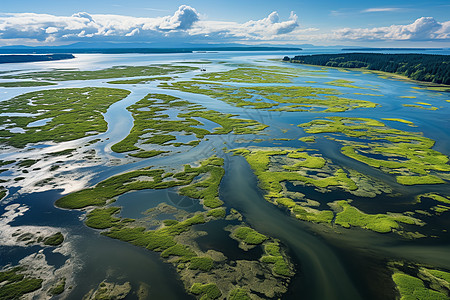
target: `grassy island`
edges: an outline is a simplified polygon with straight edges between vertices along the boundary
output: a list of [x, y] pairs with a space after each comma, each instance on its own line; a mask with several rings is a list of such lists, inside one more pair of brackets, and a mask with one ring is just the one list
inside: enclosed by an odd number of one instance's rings
[[[27, 93], [2, 102], [0, 112], [6, 115], [11, 114], [11, 116], [0, 116], [0, 122], [6, 126], [0, 130], [0, 142], [20, 149], [30, 143], [35, 143], [47, 141], [61, 142], [73, 140], [107, 131], [107, 124], [102, 115], [110, 105], [126, 97], [130, 92], [125, 90], [105, 88], [69, 88], [40, 91]], [[29, 126], [38, 121], [43, 123], [39, 126]]]
[[259, 149], [239, 149], [233, 150], [234, 154], [244, 156], [258, 178], [260, 187], [267, 192], [265, 196], [267, 201], [289, 210], [293, 216], [300, 220], [331, 225], [335, 224], [346, 228], [357, 227], [381, 233], [393, 232], [401, 227], [399, 223], [414, 225], [424, 225], [420, 220], [403, 214], [367, 214], [352, 206], [349, 201], [344, 200], [326, 203], [333, 209], [331, 210], [313, 208], [316, 202], [306, 198], [302, 195], [296, 195], [286, 189], [285, 182], [297, 184], [314, 186], [320, 189], [338, 187], [348, 191], [357, 191], [361, 188], [354, 180], [354, 174], [334, 166], [317, 154], [313, 155], [301, 150], [285, 149], [273, 149], [267, 148]]
[[[220, 182], [224, 174], [223, 159], [214, 156], [201, 162], [197, 168], [187, 164], [182, 171], [175, 173], [167, 173], [163, 170], [141, 169], [112, 177], [90, 188], [67, 195], [56, 201], [57, 206], [67, 208], [76, 208], [95, 207], [87, 213], [85, 224], [90, 227], [102, 230], [100, 234], [160, 253], [162, 258], [172, 263], [180, 274], [187, 290], [203, 299], [214, 299], [223, 295], [253, 295], [252, 291], [259, 295], [264, 294], [269, 298], [286, 292], [286, 282], [294, 275], [293, 268], [286, 255], [277, 248], [261, 259], [236, 262], [221, 259], [217, 261], [218, 254], [202, 251], [195, 245], [195, 226], [212, 222], [220, 218], [225, 218], [227, 213], [218, 194]], [[145, 221], [120, 217], [121, 207], [111, 206], [119, 195], [127, 192], [144, 189], [164, 189], [179, 186], [178, 194], [200, 200], [205, 210], [189, 213], [180, 211], [175, 218], [159, 221], [156, 228], [148, 229]], [[262, 234], [243, 223], [233, 232], [233, 237], [256, 247], [273, 248], [272, 244], [279, 245], [273, 239]], [[236, 274], [249, 267], [257, 271], [259, 275], [247, 274], [243, 282], [264, 282], [265, 284], [255, 286], [239, 284], [227, 275], [231, 271]], [[227, 222], [235, 220], [231, 214]], [[171, 210], [178, 210], [172, 206]]]
[[167, 89], [174, 89], [190, 93], [206, 95], [220, 100], [238, 107], [245, 107], [257, 109], [268, 109], [274, 111], [299, 111], [322, 112], [340, 112], [360, 108], [375, 108], [377, 104], [369, 101], [346, 98], [337, 96], [341, 93], [334, 89], [330, 89], [298, 86], [267, 86], [239, 87], [218, 83], [214, 83], [203, 81], [179, 81], [171, 83], [161, 83], [160, 86]]
[[327, 133], [331, 133], [337, 136], [333, 139], [342, 143], [341, 153], [345, 155], [373, 167], [379, 168], [385, 172], [396, 175], [397, 182], [404, 185], [427, 184], [434, 184], [445, 183], [444, 179], [438, 174], [443, 174], [450, 171], [449, 158], [445, 155], [432, 149], [434, 145], [434, 141], [428, 138], [424, 137], [419, 133], [400, 130], [387, 127], [384, 123], [373, 119], [361, 118], [330, 117], [323, 120], [315, 120], [298, 126], [305, 128], [305, 132], [312, 134]]
[[[236, 118], [236, 115], [229, 114], [225, 114], [212, 110], [208, 110], [202, 106], [190, 103], [179, 98], [163, 94], [150, 94], [127, 109], [132, 112], [134, 120], [134, 124], [129, 135], [123, 140], [112, 146], [112, 150], [120, 153], [133, 151], [130, 155], [136, 157], [150, 157], [167, 152], [164, 150], [155, 150], [146, 145], [152, 144], [164, 147], [196, 146], [203, 140], [206, 135], [216, 135], [232, 133], [237, 134], [258, 134], [268, 126], [253, 120]], [[193, 137], [189, 142], [177, 142], [176, 133]], [[204, 125], [203, 120], [213, 122], [219, 126], [210, 130], [200, 127]], [[168, 113], [177, 115], [175, 120], [169, 117]]]

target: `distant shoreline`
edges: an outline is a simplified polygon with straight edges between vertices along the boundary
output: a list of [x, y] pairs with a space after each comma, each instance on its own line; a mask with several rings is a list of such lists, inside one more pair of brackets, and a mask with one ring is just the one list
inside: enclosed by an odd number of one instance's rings
[[71, 54], [49, 54], [47, 55], [0, 55], [0, 64], [11, 63], [20, 63], [31, 62], [50, 61], [61, 60], [72, 59], [76, 57]]
[[60, 54], [64, 53], [87, 54], [129, 54], [133, 53], [140, 54], [154, 54], [177, 53], [183, 53], [228, 51], [299, 51], [303, 49], [296, 47], [272, 47], [251, 46], [247, 47], [206, 47], [172, 48], [72, 48], [46, 47], [14, 48], [10, 47], [4, 48], [0, 48], [0, 54], [48, 54], [53, 53]]

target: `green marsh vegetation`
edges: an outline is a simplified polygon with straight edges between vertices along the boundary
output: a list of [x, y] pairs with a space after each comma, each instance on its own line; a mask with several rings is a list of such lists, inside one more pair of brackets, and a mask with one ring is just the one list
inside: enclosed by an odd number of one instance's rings
[[261, 261], [270, 264], [273, 274], [279, 276], [292, 276], [293, 272], [292, 268], [287, 260], [285, 255], [283, 255], [278, 241], [273, 241], [264, 245], [264, 250], [265, 254], [261, 257]]
[[425, 266], [415, 265], [411, 263], [392, 262], [390, 263], [392, 271], [393, 271], [392, 278], [400, 295], [400, 299], [404, 300], [411, 299], [425, 300], [432, 299], [448, 299], [450, 296], [450, 273]]
[[253, 245], [257, 245], [263, 243], [268, 238], [264, 235], [259, 233], [253, 229], [249, 227], [243, 226], [239, 226], [241, 227], [237, 227], [232, 233], [232, 236], [242, 242], [248, 244]]
[[[195, 243], [196, 235], [193, 231], [193, 226], [206, 223], [217, 219], [226, 217], [226, 209], [222, 206], [223, 202], [219, 198], [219, 185], [224, 174], [223, 165], [223, 159], [214, 156], [199, 163], [197, 167], [185, 165], [183, 170], [175, 173], [167, 173], [163, 170], [155, 170], [147, 168], [115, 176], [100, 182], [96, 186], [67, 195], [57, 201], [56, 206], [67, 208], [84, 208], [89, 206], [94, 208], [87, 213], [85, 224], [90, 227], [102, 230], [101, 234], [145, 248], [152, 251], [160, 252], [161, 257], [174, 265], [179, 273], [187, 290], [202, 299], [213, 299], [237, 290], [241, 293], [248, 288], [260, 293], [273, 293], [273, 286], [280, 293], [284, 293], [286, 289], [284, 282], [294, 275], [293, 269], [284, 253], [276, 253], [276, 259], [245, 261], [243, 266], [226, 260], [217, 260], [217, 255], [201, 251]], [[176, 219], [169, 219], [161, 221], [155, 228], [149, 229], [142, 220], [124, 218], [119, 215], [121, 208], [112, 206], [117, 196], [124, 193], [141, 189], [165, 189], [170, 187], [179, 187], [178, 194], [201, 200], [206, 211], [199, 211], [191, 213], [174, 214]], [[228, 277], [227, 272], [243, 272], [238, 268], [246, 268], [249, 264], [268, 280], [268, 286], [259, 288], [238, 284]], [[272, 238], [263, 235], [243, 223], [235, 233], [246, 242], [256, 246], [262, 243], [276, 243]], [[261, 279], [245, 277], [244, 282]], [[275, 278], [273, 274], [277, 274], [279, 279]], [[161, 212], [167, 213], [168, 209]], [[287, 268], [289, 272], [282, 269]]]
[[[35, 143], [47, 141], [61, 142], [73, 140], [103, 132], [107, 130], [107, 124], [102, 115], [110, 105], [126, 97], [130, 92], [125, 90], [105, 88], [71, 88], [67, 89], [59, 89], [39, 91], [23, 94], [3, 102], [0, 112], [6, 114], [14, 114], [11, 116], [0, 116], [0, 122], [6, 127], [0, 131], [0, 142], [18, 148], [24, 147], [29, 143]], [[26, 127], [32, 122], [49, 119], [45, 125], [33, 127]], [[11, 132], [11, 128], [21, 128], [25, 134]], [[14, 116], [16, 113], [27, 114], [24, 116]]]
[[379, 105], [369, 101], [339, 97], [340, 93], [336, 89], [293, 86], [265, 86], [243, 87], [235, 87], [228, 85], [203, 81], [179, 81], [171, 83], [163, 83], [158, 86], [168, 89], [174, 89], [190, 93], [206, 95], [220, 100], [238, 107], [247, 107], [257, 109], [268, 109], [272, 111], [298, 111], [321, 112], [340, 112], [360, 108], [373, 108]]
[[155, 81], [168, 81], [173, 79], [172, 77], [164, 76], [161, 76], [157, 77], [152, 77], [135, 79], [121, 80], [110, 81], [106, 83], [113, 84], [144, 84]]
[[57, 81], [80, 80], [107, 79], [114, 78], [134, 77], [141, 76], [157, 76], [180, 73], [196, 70], [198, 68], [187, 66], [180, 66], [164, 64], [159, 65], [143, 66], [117, 66], [106, 69], [91, 71], [67, 70], [68, 69], [58, 70], [58, 69], [50, 71], [32, 72], [15, 75], [7, 75], [0, 77], [7, 79], [29, 79], [40, 80]]
[[[428, 138], [424, 137], [419, 133], [400, 130], [388, 127], [383, 123], [372, 119], [360, 118], [329, 117], [323, 120], [316, 120], [299, 125], [304, 128], [305, 132], [312, 134], [327, 133], [331, 133], [335, 134], [339, 137], [346, 137], [350, 139], [334, 139], [341, 142], [343, 146], [341, 149], [342, 154], [388, 173], [395, 175], [398, 183], [405, 185], [426, 184], [434, 184], [445, 183], [443, 177], [446, 172], [450, 172], [450, 167], [447, 156], [439, 152], [432, 149], [435, 142]], [[356, 137], [360, 141], [354, 141]]]
[[[124, 139], [111, 147], [112, 150], [120, 153], [134, 151], [129, 155], [143, 158], [155, 156], [167, 152], [163, 150], [146, 149], [146, 145], [151, 144], [162, 146], [196, 146], [207, 135], [213, 134], [213, 135], [233, 133], [236, 134], [257, 134], [263, 131], [267, 126], [256, 121], [252, 120], [235, 118], [237, 116], [230, 114], [225, 114], [215, 111], [206, 109], [202, 106], [190, 103], [179, 98], [163, 94], [150, 94], [127, 109], [132, 113], [134, 120], [134, 124], [128, 136]], [[198, 127], [204, 125], [198, 118], [213, 122], [221, 126], [215, 128], [211, 131]], [[173, 133], [178, 133], [192, 136], [193, 140], [184, 143], [176, 142], [176, 137]], [[175, 120], [169, 118], [168, 112], [172, 113], [177, 110], [178, 112]]]
[[[260, 187], [266, 191], [265, 197], [267, 201], [289, 210], [293, 216], [300, 220], [331, 225], [335, 224], [346, 228], [357, 227], [381, 233], [387, 233], [401, 228], [400, 223], [411, 225], [424, 225], [421, 221], [410, 216], [399, 214], [367, 214], [352, 206], [345, 200], [328, 203], [332, 210], [314, 208], [316, 202], [305, 199], [303, 195], [292, 195], [285, 187], [285, 182], [311, 185], [321, 189], [333, 187], [339, 187], [347, 191], [356, 191], [360, 188], [354, 180], [354, 174], [333, 166], [318, 154], [310, 154], [301, 149], [237, 149], [233, 150], [234, 154], [244, 156], [258, 178]], [[319, 170], [322, 175], [317, 175]]]
[[341, 87], [353, 88], [360, 89], [367, 89], [369, 88], [363, 87], [362, 87], [354, 85], [353, 84], [355, 81], [346, 80], [340, 79], [336, 80], [334, 80], [329, 82], [325, 82], [325, 84]]
[[256, 68], [243, 65], [231, 70], [222, 72], [215, 72], [198, 75], [194, 80], [218, 81], [223, 82], [252, 83], [291, 83], [293, 78], [300, 76], [320, 76], [321, 71], [312, 71], [303, 69], [271, 66], [267, 67], [260, 67]]
[[418, 104], [402, 104], [402, 106], [407, 107], [422, 109], [426, 110], [430, 110], [435, 111], [433, 110], [438, 110], [439, 108], [431, 106], [428, 105], [430, 104], [424, 104], [419, 102], [415, 102]]
[[43, 242], [45, 245], [52, 246], [58, 246], [62, 244], [64, 240], [64, 237], [62, 233], [60, 232], [58, 232], [54, 234], [45, 238], [44, 238]]
[[38, 278], [31, 277], [23, 274], [26, 270], [22, 267], [15, 267], [0, 271], [0, 299], [19, 299], [24, 295], [31, 292], [35, 291], [41, 288], [43, 280]]
[[15, 87], [30, 87], [43, 86], [47, 86], [56, 85], [56, 83], [39, 81], [20, 81], [16, 82], [0, 82], [0, 87], [6, 87], [4, 88]]

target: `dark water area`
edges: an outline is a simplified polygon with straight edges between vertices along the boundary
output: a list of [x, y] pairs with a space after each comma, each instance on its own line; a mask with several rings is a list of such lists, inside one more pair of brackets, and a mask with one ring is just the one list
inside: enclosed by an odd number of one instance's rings
[[13, 265], [13, 266], [18, 264], [20, 260], [27, 256], [28, 256], [41, 250], [42, 248], [41, 246], [37, 245], [27, 247], [15, 246], [9, 246], [4, 245], [0, 246], [0, 266], [3, 267], [9, 265]]
[[230, 260], [257, 260], [263, 255], [263, 249], [259, 245], [252, 249], [246, 251], [240, 248], [239, 247], [239, 242], [230, 237], [231, 232], [224, 229], [226, 226], [233, 225], [239, 225], [240, 222], [223, 220], [218, 220], [214, 221], [211, 221], [207, 223], [194, 226], [195, 230], [203, 231], [208, 234], [195, 239], [201, 250], [205, 252], [211, 249], [221, 252]]
[[128, 218], [133, 218], [137, 219], [145, 216], [144, 212], [149, 209], [154, 208], [160, 204], [165, 203], [174, 207], [191, 213], [204, 210], [202, 205], [199, 202], [199, 200], [177, 194], [176, 189], [172, 188], [171, 189], [157, 190], [153, 190], [149, 189], [145, 190], [129, 192], [118, 197], [117, 201], [115, 201], [113, 205], [122, 207], [120, 214], [121, 217]]
[[19, 194], [17, 198], [9, 204], [19, 203], [17, 204], [25, 204], [29, 209], [25, 214], [14, 219], [9, 225], [14, 226], [32, 225], [39, 226], [70, 227], [77, 227], [81, 226], [79, 219], [81, 212], [73, 210], [63, 210], [55, 207], [54, 202], [62, 196], [59, 191], [52, 190], [50, 191], [28, 194]]
[[48, 264], [56, 268], [57, 269], [63, 266], [69, 258], [69, 257], [64, 255], [60, 253], [55, 252], [54, 253], [52, 248], [47, 248], [43, 250], [43, 251], [46, 260]]

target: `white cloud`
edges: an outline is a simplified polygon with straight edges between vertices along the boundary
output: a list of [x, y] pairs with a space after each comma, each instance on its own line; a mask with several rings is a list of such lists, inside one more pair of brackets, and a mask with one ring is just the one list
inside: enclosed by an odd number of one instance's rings
[[399, 8], [387, 7], [383, 8], [371, 8], [360, 11], [364, 13], [377, 12], [386, 12], [397, 11], [401, 9]]
[[174, 31], [180, 32], [191, 28], [199, 19], [199, 15], [194, 8], [183, 4], [173, 15], [159, 18], [140, 18], [116, 15], [92, 15], [85, 12], [76, 13], [69, 17], [30, 13], [6, 14], [0, 15], [0, 39], [28, 39], [40, 41], [69, 41], [89, 38], [92, 39], [108, 39], [140, 36], [141, 38], [161, 36]]
[[413, 22], [412, 24], [404, 25], [393, 25], [386, 27], [362, 28], [355, 28], [357, 29], [348, 28], [338, 29], [333, 32], [333, 39], [340, 40], [370, 40], [375, 41], [379, 40], [412, 41], [443, 40], [450, 38], [450, 21], [441, 23], [436, 21], [433, 17], [421, 17]]
[[283, 38], [287, 38], [286, 34], [293, 34], [295, 30], [299, 27], [298, 18], [292, 11], [289, 18], [287, 21], [281, 21], [278, 13], [274, 11], [265, 18], [256, 21], [252, 20], [242, 24], [234, 22], [202, 21], [200, 21], [193, 26], [189, 31], [190, 34], [195, 35], [207, 35], [211, 37], [214, 36], [223, 38], [245, 40], [271, 40]]
[[155, 41], [165, 38], [190, 38], [200, 40], [211, 40], [218, 37], [229, 41], [248, 40], [273, 40], [294, 32], [299, 26], [297, 16], [292, 12], [288, 20], [282, 22], [277, 12], [273, 12], [265, 18], [256, 21], [252, 20], [245, 23], [229, 22], [205, 21], [200, 20], [200, 14], [193, 8], [183, 4], [173, 15], [155, 18], [142, 18], [117, 15], [91, 14], [84, 12], [75, 13], [71, 16], [57, 16], [45, 14], [24, 13], [16, 14], [0, 14], [0, 39], [6, 40], [11, 39], [18, 40], [56, 42], [60, 43], [84, 40], [96, 41]]

